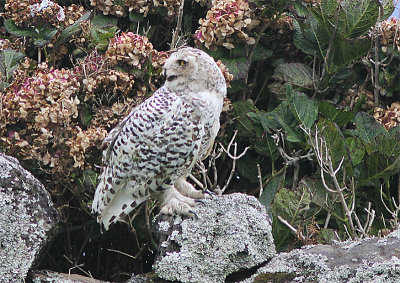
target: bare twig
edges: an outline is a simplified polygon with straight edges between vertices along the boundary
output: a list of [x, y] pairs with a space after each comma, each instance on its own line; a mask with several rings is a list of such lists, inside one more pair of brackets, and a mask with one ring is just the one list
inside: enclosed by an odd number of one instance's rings
[[68, 274], [71, 275], [71, 271], [76, 268], [77, 269], [81, 271], [83, 273], [88, 277], [89, 277], [93, 280], [94, 280], [92, 275], [91, 275], [90, 271], [86, 271], [82, 268], [84, 265], [85, 264], [80, 264], [78, 265], [75, 263], [65, 255], [62, 256], [72, 265], [74, 265], [73, 267], [69, 268], [69, 270]]
[[191, 174], [189, 174], [189, 178], [197, 184], [195, 185], [198, 185], [203, 191], [204, 187], [203, 183], [202, 183], [196, 178]]
[[[237, 154], [237, 143], [235, 142], [234, 141], [238, 132], [236, 129], [232, 138], [228, 145], [227, 149], [226, 149], [220, 144], [221, 149], [228, 155], [228, 157], [232, 159], [232, 169], [228, 178], [224, 186], [221, 190], [221, 194], [222, 193], [225, 191], [229, 184], [234, 174], [236, 167], [236, 160], [237, 160], [244, 156], [244, 155], [247, 151], [249, 148], [250, 147], [246, 147], [242, 153], [238, 155]], [[233, 156], [230, 152], [232, 144], [233, 144]]]
[[124, 255], [133, 259], [137, 259], [137, 257], [135, 256], [133, 256], [124, 252], [118, 250], [112, 249], [107, 249], [107, 251], [118, 253]]
[[[374, 105], [376, 108], [379, 104], [379, 96], [381, 88], [379, 84], [379, 70], [381, 62], [379, 60], [379, 35], [378, 28], [379, 27], [375, 26], [374, 31]], [[380, 17], [381, 9], [379, 5], [378, 22], [380, 21]]]
[[304, 239], [305, 241], [305, 237], [295, 228], [287, 221], [280, 216], [278, 214], [277, 218], [293, 232], [294, 232], [294, 234], [301, 237], [303, 241]]
[[[354, 180], [351, 178], [349, 183], [351, 196], [351, 204], [350, 209], [345, 197], [344, 192], [349, 190], [346, 184], [345, 168], [343, 166], [344, 158], [343, 156], [336, 168], [334, 168], [332, 159], [330, 155], [329, 149], [325, 140], [322, 136], [320, 136], [317, 127], [313, 135], [310, 129], [306, 129], [301, 127], [308, 136], [316, 157], [320, 170], [321, 179], [324, 187], [328, 193], [334, 194], [338, 196], [343, 209], [345, 212], [350, 231], [346, 228], [346, 233], [353, 238], [356, 236], [356, 228], [361, 233], [363, 237], [367, 236], [365, 227], [369, 227], [372, 223], [367, 221], [364, 227], [362, 226], [358, 216], [355, 212], [355, 189]], [[333, 189], [326, 183], [325, 174], [329, 176], [333, 184]], [[342, 171], [343, 178], [342, 183], [345, 185], [342, 187], [339, 182], [337, 176]], [[330, 216], [325, 222], [326, 227], [330, 217]], [[373, 216], [372, 218], [368, 221], [373, 221]], [[353, 217], [356, 225], [353, 222]]]
[[173, 33], [170, 49], [171, 50], [175, 49], [177, 47], [178, 39], [179, 34], [181, 29], [182, 24], [183, 12], [184, 8], [184, 4], [185, 0], [181, 0], [181, 1], [178, 13], [177, 23], [176, 28]]
[[261, 196], [263, 192], [263, 185], [262, 178], [261, 169], [259, 163], [257, 163], [257, 169], [258, 173], [257, 177], [259, 181], [259, 192], [260, 190], [259, 196]]
[[400, 204], [397, 204], [393, 197], [391, 200], [392, 200], [392, 205], [394, 206], [394, 210], [392, 210], [388, 207], [383, 199], [383, 187], [381, 184], [380, 193], [380, 197], [383, 204], [386, 210], [391, 214], [392, 218], [391, 223], [392, 221], [392, 228], [397, 228], [399, 225], [399, 221], [398, 219], [400, 211]]

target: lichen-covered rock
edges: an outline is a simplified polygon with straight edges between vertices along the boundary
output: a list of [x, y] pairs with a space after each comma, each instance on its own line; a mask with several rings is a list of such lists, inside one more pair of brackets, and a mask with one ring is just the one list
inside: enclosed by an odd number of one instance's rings
[[353, 241], [343, 242], [332, 245], [321, 245], [309, 246], [286, 253], [281, 253], [271, 260], [268, 264], [261, 268], [249, 279], [242, 281], [247, 283], [254, 282], [268, 282], [276, 275], [281, 275], [285, 274], [291, 278], [284, 282], [327, 282], [331, 283], [342, 282], [367, 282], [374, 283], [383, 282], [388, 283], [400, 282], [400, 230], [397, 230], [385, 238], [370, 238], [358, 241]]
[[270, 221], [264, 207], [256, 198], [242, 194], [235, 193], [230, 195], [218, 196], [203, 200], [203, 204], [199, 204], [193, 209], [198, 218], [184, 220], [180, 217], [170, 218], [166, 220], [158, 219], [157, 224], [157, 229], [160, 235], [160, 254], [153, 267], [157, 275], [164, 279], [185, 282], [225, 282], [226, 277], [230, 274], [249, 269], [265, 262], [275, 255], [275, 248], [272, 237]]
[[33, 283], [110, 283], [107, 281], [102, 281], [91, 278], [76, 274], [68, 274], [60, 273], [49, 271], [45, 270], [47, 271], [37, 271], [32, 274], [32, 279]]
[[24, 169], [20, 165], [16, 159], [0, 153], [0, 259], [0, 282], [24, 282], [28, 272], [34, 262], [36, 257], [45, 243], [51, 230], [58, 220], [57, 212], [52, 203], [49, 194], [45, 189], [43, 185]]

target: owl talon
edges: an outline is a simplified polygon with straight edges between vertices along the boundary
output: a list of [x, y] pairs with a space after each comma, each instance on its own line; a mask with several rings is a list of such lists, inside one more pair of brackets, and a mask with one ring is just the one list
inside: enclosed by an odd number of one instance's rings
[[209, 198], [211, 198], [217, 195], [217, 194], [213, 192], [208, 190], [201, 191], [203, 192], [203, 195], [205, 195]]
[[197, 203], [204, 205], [204, 201], [201, 199], [195, 199], [194, 201]]
[[192, 210], [188, 210], [190, 211], [188, 212], [192, 214], [194, 219], [198, 220], [199, 218], [197, 214]]

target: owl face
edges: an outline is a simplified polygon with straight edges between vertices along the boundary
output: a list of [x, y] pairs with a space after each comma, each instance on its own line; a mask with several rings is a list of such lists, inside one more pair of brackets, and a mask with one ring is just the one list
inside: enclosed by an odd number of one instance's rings
[[166, 80], [166, 86], [173, 89], [177, 86], [184, 84], [190, 79], [194, 79], [193, 74], [197, 73], [198, 65], [196, 62], [196, 56], [190, 52], [190, 48], [185, 48], [179, 50], [171, 55], [166, 61], [164, 65], [164, 69]]
[[[166, 78], [165, 86], [170, 90], [177, 91], [187, 89], [194, 91], [205, 91], [215, 87], [217, 83], [225, 85], [225, 81], [221, 72], [214, 59], [204, 52], [198, 49], [186, 47], [179, 49], [170, 56], [166, 61], [164, 65], [164, 70]], [[224, 86], [225, 90], [226, 86]]]

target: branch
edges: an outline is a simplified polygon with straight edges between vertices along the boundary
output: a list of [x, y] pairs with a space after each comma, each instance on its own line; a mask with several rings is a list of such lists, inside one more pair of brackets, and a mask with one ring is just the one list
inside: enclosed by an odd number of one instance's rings
[[181, 0], [181, 2], [178, 13], [177, 24], [175, 31], [173, 32], [173, 36], [171, 41], [170, 50], [172, 50], [176, 48], [177, 46], [178, 38], [181, 28], [182, 24], [183, 12], [184, 4], [185, 0]]

